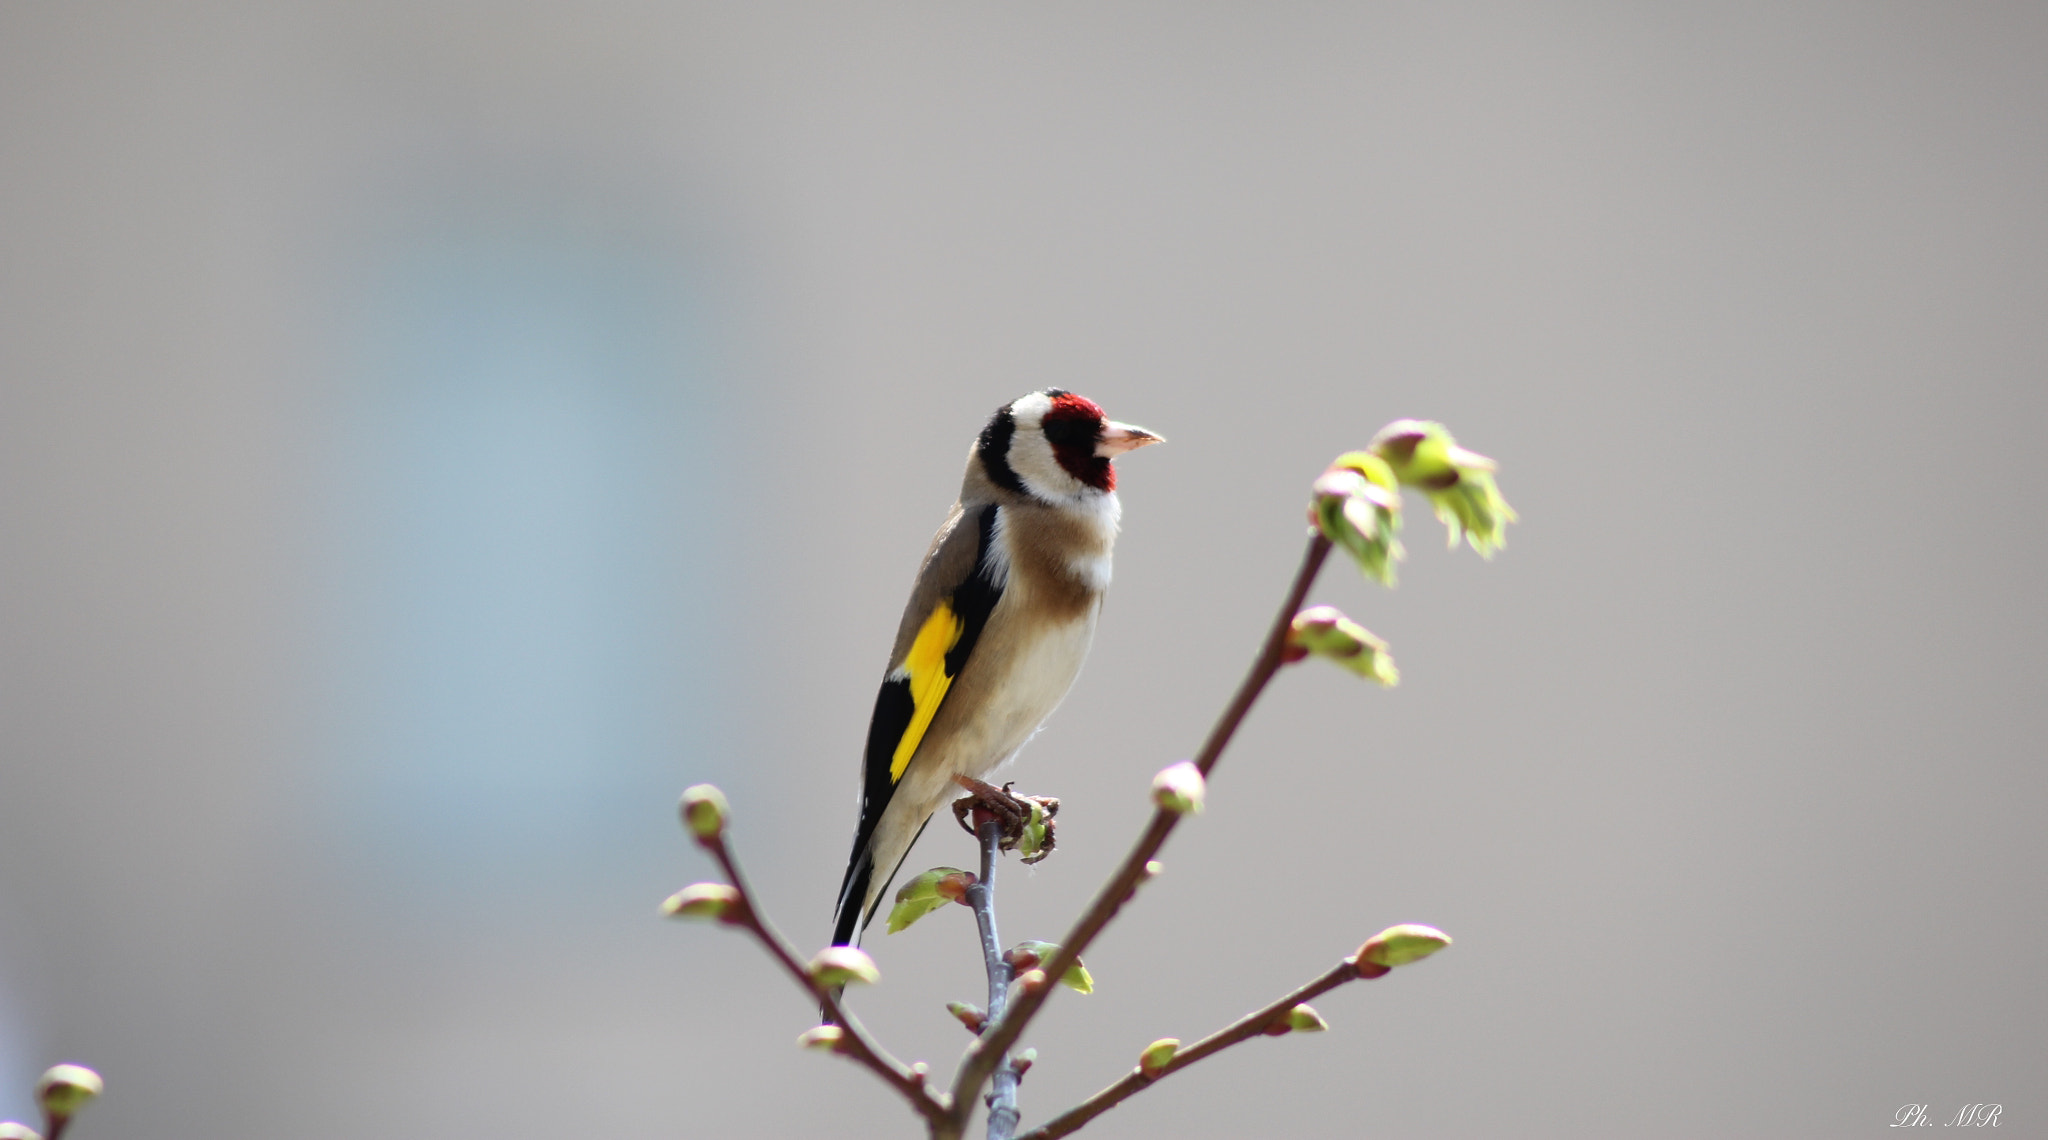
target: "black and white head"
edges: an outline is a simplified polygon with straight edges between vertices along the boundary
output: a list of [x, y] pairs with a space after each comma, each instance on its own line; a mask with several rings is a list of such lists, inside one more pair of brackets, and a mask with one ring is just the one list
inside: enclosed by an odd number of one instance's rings
[[1107, 419], [1099, 406], [1089, 399], [1056, 387], [1023, 396], [995, 412], [977, 441], [976, 454], [990, 480], [1000, 487], [1058, 506], [1108, 495], [1115, 490], [1116, 475], [1112, 459], [1127, 451], [1162, 440], [1156, 433]]

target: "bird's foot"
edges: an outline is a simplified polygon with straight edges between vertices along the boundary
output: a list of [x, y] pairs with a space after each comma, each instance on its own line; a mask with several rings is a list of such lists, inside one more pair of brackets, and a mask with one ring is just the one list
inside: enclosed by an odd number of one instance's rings
[[1014, 795], [1008, 782], [1000, 788], [967, 776], [955, 776], [955, 781], [970, 793], [952, 803], [953, 812], [960, 826], [970, 834], [977, 834], [979, 823], [990, 819], [1001, 826], [1000, 850], [1020, 850], [1024, 864], [1033, 864], [1042, 860], [1055, 848], [1055, 817], [1061, 802], [1055, 797]]

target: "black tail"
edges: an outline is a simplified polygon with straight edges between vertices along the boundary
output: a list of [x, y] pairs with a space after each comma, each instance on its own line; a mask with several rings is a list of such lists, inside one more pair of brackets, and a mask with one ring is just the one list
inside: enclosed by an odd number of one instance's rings
[[872, 855], [864, 849], [857, 852], [850, 864], [842, 886], [835, 914], [835, 925], [832, 945], [857, 945], [860, 929], [865, 925], [863, 907], [871, 879], [873, 867]]
[[872, 907], [864, 907], [874, 871], [873, 855], [866, 845], [872, 828], [864, 828], [855, 854], [846, 873], [835, 914], [835, 929], [832, 942], [836, 945], [857, 945], [860, 933], [872, 920], [884, 900], [888, 888], [931, 820], [928, 816], [894, 867], [890, 869]]
[[[862, 925], [862, 903], [865, 898], [872, 871], [872, 856], [863, 849], [857, 848], [844, 879], [835, 914], [835, 927], [832, 941], [833, 945], [856, 945]], [[830, 1007], [821, 1005], [820, 1015], [821, 1023], [830, 1024], [834, 1021]], [[843, 987], [837, 987], [834, 993], [835, 999], [843, 993]]]

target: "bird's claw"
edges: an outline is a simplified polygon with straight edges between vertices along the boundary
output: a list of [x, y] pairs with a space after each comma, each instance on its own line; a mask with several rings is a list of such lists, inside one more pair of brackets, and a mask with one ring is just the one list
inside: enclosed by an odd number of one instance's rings
[[1044, 859], [1054, 848], [1055, 817], [1061, 802], [1055, 797], [1024, 796], [1011, 793], [1011, 782], [999, 787], [967, 776], [955, 776], [955, 782], [970, 793], [952, 803], [953, 812], [961, 828], [971, 834], [978, 834], [976, 825], [969, 817], [980, 812], [1001, 826], [999, 850], [1014, 850], [1025, 840], [1026, 830], [1032, 822], [1034, 805], [1042, 811], [1043, 838], [1036, 851], [1023, 857], [1023, 862], [1033, 864]]

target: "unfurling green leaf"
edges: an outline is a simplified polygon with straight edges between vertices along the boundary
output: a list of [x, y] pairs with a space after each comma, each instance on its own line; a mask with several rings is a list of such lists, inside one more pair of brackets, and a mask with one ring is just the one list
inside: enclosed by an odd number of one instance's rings
[[[1040, 941], [1027, 940], [1018, 943], [1004, 954], [1004, 961], [1017, 971], [1028, 971], [1050, 963], [1061, 949], [1058, 945]], [[1092, 977], [1078, 958], [1073, 966], [1060, 978], [1061, 983], [1081, 994], [1093, 993]]]
[[1025, 862], [1034, 862], [1039, 860], [1046, 848], [1049, 831], [1049, 820], [1044, 805], [1035, 801], [1029, 801], [1031, 809], [1030, 817], [1023, 827], [1015, 849]]
[[1419, 961], [1450, 945], [1452, 940], [1438, 929], [1421, 924], [1400, 924], [1380, 932], [1361, 946], [1356, 958], [1362, 974], [1366, 965], [1389, 969]]
[[1155, 1077], [1170, 1064], [1178, 1050], [1181, 1043], [1179, 1039], [1166, 1038], [1155, 1041], [1144, 1049], [1139, 1060], [1139, 1071], [1148, 1078]]
[[1485, 558], [1504, 546], [1506, 524], [1519, 518], [1500, 493], [1494, 475], [1497, 465], [1489, 458], [1459, 447], [1441, 423], [1402, 419], [1384, 427], [1369, 446], [1372, 452], [1382, 458], [1402, 484], [1418, 488], [1430, 501], [1437, 516], [1447, 527], [1452, 548], [1464, 539]]
[[927, 914], [948, 904], [965, 901], [967, 888], [978, 882], [974, 873], [950, 867], [932, 868], [912, 878], [896, 894], [896, 903], [888, 915], [887, 932], [893, 934], [905, 929]]
[[813, 980], [823, 986], [843, 986], [851, 983], [876, 984], [879, 980], [879, 971], [871, 958], [864, 951], [852, 946], [834, 945], [822, 949], [810, 962], [808, 969]]
[[1395, 581], [1394, 563], [1406, 554], [1397, 538], [1401, 523], [1399, 484], [1387, 462], [1370, 452], [1353, 451], [1340, 456], [1312, 485], [1311, 519], [1326, 538], [1352, 555], [1365, 576], [1390, 587]]
[[1384, 642], [1333, 607], [1316, 606], [1299, 613], [1292, 621], [1288, 641], [1293, 659], [1313, 655], [1325, 657], [1366, 678], [1390, 688], [1398, 683], [1398, 672]]
[[698, 883], [687, 887], [666, 899], [661, 906], [661, 913], [667, 917], [712, 919], [727, 922], [737, 921], [743, 912], [744, 902], [736, 888], [726, 884]]
[[1196, 814], [1202, 811], [1206, 781], [1200, 769], [1191, 761], [1183, 761], [1165, 768], [1156, 775], [1152, 787], [1153, 800], [1159, 806], [1180, 815]]
[[699, 784], [685, 790], [680, 801], [680, 815], [685, 825], [700, 842], [708, 842], [722, 835], [729, 812], [727, 800], [718, 788], [709, 784]]

